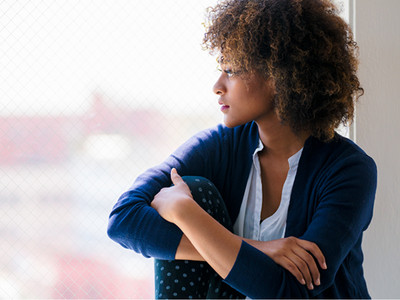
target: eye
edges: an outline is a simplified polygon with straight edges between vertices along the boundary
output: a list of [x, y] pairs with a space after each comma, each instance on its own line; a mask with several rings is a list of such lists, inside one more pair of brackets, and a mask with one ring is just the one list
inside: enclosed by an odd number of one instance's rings
[[237, 74], [233, 71], [228, 69], [224, 69], [223, 71], [227, 74], [228, 77], [232, 77]]
[[239, 75], [242, 73], [239, 71], [233, 71], [231, 67], [229, 66], [218, 64], [217, 66], [217, 70], [221, 72], [223, 72], [227, 74], [228, 78], [230, 78], [237, 75]]

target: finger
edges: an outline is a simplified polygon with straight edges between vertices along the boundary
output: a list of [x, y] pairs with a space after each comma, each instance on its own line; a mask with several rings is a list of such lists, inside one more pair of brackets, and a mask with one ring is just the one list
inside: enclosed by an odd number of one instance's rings
[[[314, 289], [313, 280], [312, 273], [311, 275], [310, 269], [306, 261], [295, 253], [294, 251], [291, 256], [286, 258], [291, 260], [295, 265], [298, 269], [305, 281], [307, 286], [310, 290]], [[305, 252], [304, 249], [303, 252]]]
[[301, 248], [305, 250], [304, 252], [298, 251], [297, 254], [303, 259], [307, 262], [310, 271], [315, 285], [320, 285], [320, 273], [314, 258], [316, 258], [321, 268], [326, 269], [326, 265], [324, 256], [323, 255], [318, 246], [314, 243], [308, 241], [302, 240], [297, 240], [298, 244]]
[[318, 286], [319, 284], [320, 286], [320, 274], [316, 263], [312, 255], [309, 253], [304, 249], [300, 247], [298, 248], [293, 250], [300, 260], [301, 261], [297, 264], [302, 267], [300, 269], [303, 274], [310, 289], [314, 289], [312, 285], [313, 283]]
[[303, 275], [301, 271], [300, 271], [298, 267], [293, 261], [286, 257], [283, 257], [283, 259], [279, 264], [284, 268], [290, 272], [302, 285], [304, 285], [306, 284], [306, 280], [305, 280]]
[[308, 251], [316, 258], [319, 264], [322, 269], [327, 269], [326, 261], [324, 256], [322, 252], [319, 248], [315, 243], [304, 240], [298, 239], [296, 241], [299, 246]]
[[171, 179], [173, 184], [176, 185], [181, 184], [179, 183], [184, 183], [184, 182], [180, 175], [178, 174], [176, 169], [174, 168], [172, 168], [171, 171]]

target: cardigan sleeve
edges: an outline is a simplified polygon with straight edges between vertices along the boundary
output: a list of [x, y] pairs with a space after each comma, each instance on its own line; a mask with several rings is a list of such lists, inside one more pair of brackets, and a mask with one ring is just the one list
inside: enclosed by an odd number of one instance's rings
[[[377, 181], [377, 173], [375, 164], [372, 159], [365, 155], [358, 154], [345, 159], [325, 173], [322, 184], [316, 193], [318, 200], [310, 222], [304, 234], [298, 238], [313, 242], [317, 244], [326, 258], [328, 270], [321, 270], [321, 285], [309, 290], [298, 282], [296, 278], [259, 250], [243, 242], [235, 264], [225, 280], [229, 284], [250, 298], [311, 298], [315, 297], [342, 298], [368, 298], [368, 292], [361, 289], [365, 284], [362, 273], [361, 263], [362, 265], [361, 241], [362, 233], [368, 226], [372, 217], [373, 206]], [[298, 221], [305, 216], [297, 216]]]
[[[209, 171], [218, 164], [214, 163], [212, 159], [218, 159], [218, 155], [216, 149], [221, 149], [219, 145], [223, 141], [222, 126], [219, 127], [201, 132], [190, 139], [180, 147], [161, 164], [146, 171], [137, 178], [132, 186], [128, 191], [121, 195], [117, 202], [114, 206], [110, 215], [107, 232], [110, 238], [124, 247], [135, 251], [147, 257], [151, 257], [171, 260], [175, 258], [176, 251], [182, 236], [182, 232], [176, 225], [166, 221], [150, 205], [155, 195], [164, 187], [169, 187], [172, 183], [170, 179], [170, 170], [175, 167], [181, 176], [189, 175], [210, 176]], [[213, 151], [212, 156], [209, 151]]]

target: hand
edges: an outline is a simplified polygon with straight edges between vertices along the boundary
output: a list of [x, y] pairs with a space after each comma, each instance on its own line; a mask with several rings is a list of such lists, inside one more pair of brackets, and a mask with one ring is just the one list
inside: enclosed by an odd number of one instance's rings
[[324, 256], [316, 244], [311, 242], [293, 237], [289, 237], [276, 240], [265, 242], [246, 240], [250, 244], [267, 255], [277, 263], [294, 275], [300, 283], [307, 286], [310, 290], [314, 289], [313, 281], [317, 287], [320, 283], [320, 274], [316, 263], [314, 259], [315, 258], [322, 269], [326, 269], [327, 268]]
[[171, 171], [171, 179], [174, 185], [170, 187], [161, 189], [159, 193], [155, 195], [154, 199], [151, 203], [151, 207], [157, 210], [158, 213], [166, 220], [170, 222], [174, 223], [174, 213], [180, 206], [184, 201], [193, 201], [193, 197], [187, 184], [185, 183], [177, 172], [174, 167]]

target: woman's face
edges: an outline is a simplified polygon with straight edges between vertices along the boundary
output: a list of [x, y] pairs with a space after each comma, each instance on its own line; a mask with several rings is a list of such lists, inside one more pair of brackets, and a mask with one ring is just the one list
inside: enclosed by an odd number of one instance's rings
[[273, 101], [275, 90], [272, 79], [264, 79], [257, 71], [251, 78], [245, 82], [240, 75], [235, 74], [232, 69], [228, 64], [221, 64], [222, 73], [213, 88], [214, 93], [220, 96], [218, 102], [221, 106], [221, 110], [224, 115], [224, 122], [226, 126], [231, 128], [240, 125], [253, 121], [256, 121], [259, 126], [265, 123], [274, 123], [279, 120], [275, 110]]

